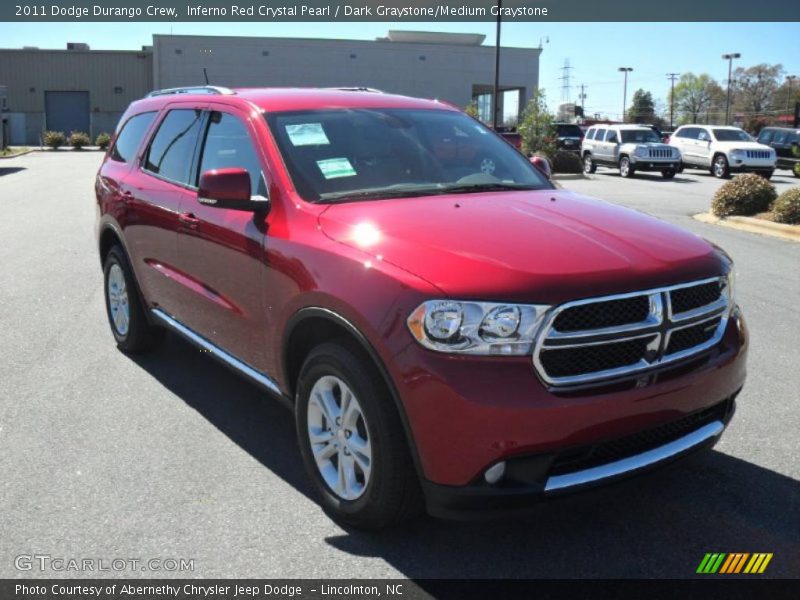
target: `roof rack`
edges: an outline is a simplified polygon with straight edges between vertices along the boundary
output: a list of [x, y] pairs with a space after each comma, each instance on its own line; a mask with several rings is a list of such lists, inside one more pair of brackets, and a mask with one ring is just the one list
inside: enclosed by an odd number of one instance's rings
[[207, 85], [205, 86], [200, 86], [178, 87], [152, 91], [145, 97], [151, 97], [175, 94], [205, 94], [226, 95], [230, 95], [234, 94], [233, 90], [224, 87]]
[[333, 90], [344, 91], [361, 92], [380, 93], [384, 93], [383, 91], [375, 88], [366, 87], [362, 86], [347, 86], [343, 87], [332, 87], [327, 89]]

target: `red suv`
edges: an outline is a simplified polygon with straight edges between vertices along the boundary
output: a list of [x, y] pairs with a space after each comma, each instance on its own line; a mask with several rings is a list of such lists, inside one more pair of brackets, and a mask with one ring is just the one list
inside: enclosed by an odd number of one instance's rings
[[345, 523], [375, 528], [398, 522], [426, 506], [431, 515], [448, 516], [527, 506], [536, 500], [638, 472], [714, 443], [727, 425], [745, 378], [746, 329], [734, 296], [732, 261], [722, 250], [687, 232], [640, 213], [560, 189], [495, 133], [448, 104], [363, 90], [200, 88], [157, 91], [128, 107], [96, 179], [97, 229], [109, 322], [119, 349], [132, 353], [151, 349], [169, 328], [276, 396], [294, 411], [301, 454], [326, 509]]

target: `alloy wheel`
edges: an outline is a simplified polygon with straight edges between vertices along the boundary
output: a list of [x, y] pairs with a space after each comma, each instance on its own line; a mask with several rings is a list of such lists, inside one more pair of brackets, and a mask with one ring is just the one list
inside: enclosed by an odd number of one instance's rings
[[108, 273], [107, 288], [108, 303], [113, 325], [117, 333], [121, 336], [127, 335], [129, 329], [130, 319], [130, 309], [125, 279], [122, 269], [117, 263], [111, 265]]

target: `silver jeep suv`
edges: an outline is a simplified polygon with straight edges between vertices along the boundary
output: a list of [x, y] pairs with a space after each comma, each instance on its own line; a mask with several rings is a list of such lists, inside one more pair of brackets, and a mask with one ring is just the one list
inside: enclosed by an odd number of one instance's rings
[[588, 130], [583, 140], [581, 148], [581, 156], [584, 162], [584, 172], [594, 173], [598, 165], [619, 168], [621, 176], [626, 178], [633, 177], [636, 171], [660, 171], [665, 179], [672, 179], [678, 171], [681, 163], [681, 156], [679, 150], [663, 143], [657, 133], [649, 127], [638, 125], [595, 125]]

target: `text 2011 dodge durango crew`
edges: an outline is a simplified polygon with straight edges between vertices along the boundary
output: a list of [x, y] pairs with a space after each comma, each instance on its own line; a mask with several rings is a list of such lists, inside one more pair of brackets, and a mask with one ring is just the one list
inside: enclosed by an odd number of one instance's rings
[[436, 516], [461, 516], [493, 509], [525, 508], [541, 498], [605, 482], [653, 467], [714, 443], [726, 427], [745, 379], [746, 328], [735, 298], [733, 262], [722, 250], [683, 230], [626, 208], [558, 189], [522, 155], [479, 122], [444, 103], [355, 89], [230, 89], [203, 87], [157, 91], [128, 107], [96, 179], [97, 230], [109, 324], [120, 350], [133, 353], [153, 348], [166, 328], [176, 332], [293, 407], [301, 456], [326, 509], [338, 520], [361, 527], [387, 527], [425, 508]]

